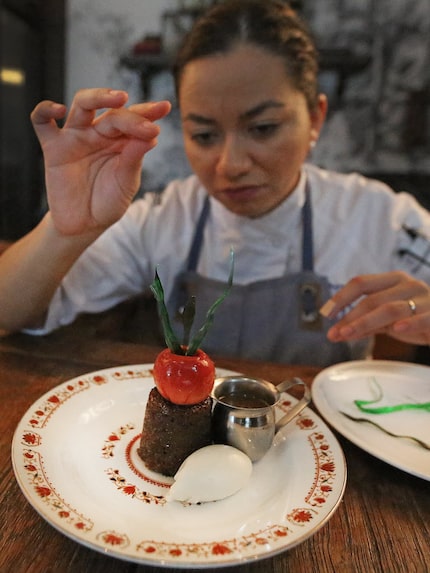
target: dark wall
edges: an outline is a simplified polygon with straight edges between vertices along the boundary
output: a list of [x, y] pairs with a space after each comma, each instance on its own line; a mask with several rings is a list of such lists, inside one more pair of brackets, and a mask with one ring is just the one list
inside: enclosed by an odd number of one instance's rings
[[31, 111], [38, 101], [46, 98], [62, 101], [64, 88], [64, 55], [65, 21], [63, 0], [2, 0], [0, 4], [0, 214], [0, 240], [15, 240], [30, 230], [38, 221], [42, 214], [44, 199], [42, 160], [40, 150], [29, 119]]

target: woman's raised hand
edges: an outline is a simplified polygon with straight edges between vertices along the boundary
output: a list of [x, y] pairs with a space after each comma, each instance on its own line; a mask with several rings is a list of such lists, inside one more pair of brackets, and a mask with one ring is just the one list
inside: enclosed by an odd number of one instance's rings
[[357, 276], [350, 281], [329, 300], [323, 306], [320, 310], [322, 315], [335, 319], [339, 312], [355, 302], [357, 304], [335, 324], [328, 330], [328, 338], [334, 342], [358, 339], [380, 333], [384, 333], [404, 342], [415, 344], [430, 344], [430, 287], [425, 283], [415, 279], [400, 270], [378, 274]]
[[[142, 160], [146, 152], [155, 146], [159, 128], [154, 122], [168, 114], [171, 107], [168, 101], [137, 104], [125, 108], [128, 97], [127, 92], [104, 89], [85, 89], [77, 93], [66, 116], [66, 106], [49, 101], [40, 102], [33, 111], [31, 117], [34, 128], [43, 150], [48, 201], [52, 220], [58, 232], [63, 235], [76, 235], [102, 231], [122, 217], [140, 186]], [[64, 124], [61, 128], [56, 122], [65, 118]]]

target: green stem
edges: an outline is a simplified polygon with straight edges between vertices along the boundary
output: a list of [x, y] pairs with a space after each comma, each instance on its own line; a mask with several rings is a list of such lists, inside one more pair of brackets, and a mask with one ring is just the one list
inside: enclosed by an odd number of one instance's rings
[[382, 399], [383, 395], [382, 390], [376, 379], [372, 378], [372, 381], [378, 392], [377, 398], [373, 400], [354, 400], [354, 403], [362, 412], [376, 414], [382, 414], [395, 412], [404, 410], [417, 409], [421, 409], [430, 412], [430, 402], [420, 403], [405, 403], [388, 406], [369, 407], [369, 405], [378, 403]]
[[194, 355], [207, 333], [213, 322], [216, 309], [222, 303], [229, 293], [233, 284], [234, 264], [234, 253], [232, 249], [230, 251], [230, 272], [227, 287], [221, 295], [212, 305], [207, 312], [205, 322], [192, 339], [186, 351], [186, 355]]
[[184, 355], [184, 351], [179, 343], [179, 342], [173, 331], [170, 321], [169, 315], [164, 300], [164, 291], [157, 270], [156, 271], [154, 280], [150, 287], [157, 302], [158, 311], [162, 325], [166, 344], [171, 351], [175, 354]]

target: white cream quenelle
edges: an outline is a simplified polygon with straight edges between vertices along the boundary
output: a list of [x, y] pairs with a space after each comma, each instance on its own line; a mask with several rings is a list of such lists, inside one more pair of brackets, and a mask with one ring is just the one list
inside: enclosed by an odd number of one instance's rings
[[182, 464], [174, 477], [175, 480], [166, 497], [169, 502], [174, 500], [196, 504], [197, 503], [221, 500], [234, 494], [246, 485], [252, 473], [252, 462], [248, 456], [234, 447], [219, 444], [207, 446], [192, 453]]

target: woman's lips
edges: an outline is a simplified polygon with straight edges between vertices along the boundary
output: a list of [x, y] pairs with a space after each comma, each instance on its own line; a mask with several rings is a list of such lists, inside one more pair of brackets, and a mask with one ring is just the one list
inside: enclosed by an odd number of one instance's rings
[[257, 195], [261, 193], [262, 187], [260, 186], [243, 186], [236, 188], [229, 188], [223, 189], [220, 193], [232, 201], [244, 201], [254, 199]]

